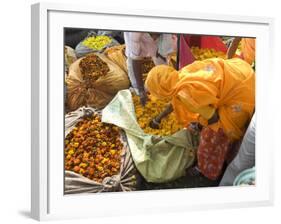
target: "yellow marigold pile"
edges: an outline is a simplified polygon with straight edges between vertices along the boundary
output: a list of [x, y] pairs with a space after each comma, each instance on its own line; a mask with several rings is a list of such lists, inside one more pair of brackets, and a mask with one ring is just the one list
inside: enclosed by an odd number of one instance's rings
[[142, 71], [143, 81], [145, 82], [146, 79], [149, 72], [155, 65], [152, 59], [150, 58], [146, 58], [143, 60], [142, 67]]
[[202, 48], [196, 47], [191, 47], [191, 51], [196, 60], [203, 60], [211, 58], [221, 58], [226, 59], [226, 55], [225, 53], [221, 51], [217, 51], [213, 49]]
[[111, 38], [107, 36], [102, 35], [100, 36], [95, 36], [89, 37], [82, 42], [83, 45], [94, 50], [102, 50], [104, 47], [112, 42], [112, 38]]
[[170, 102], [156, 99], [149, 95], [148, 97], [148, 101], [144, 107], [141, 105], [139, 96], [133, 95], [133, 101], [134, 103], [136, 116], [138, 123], [145, 133], [150, 134], [164, 136], [171, 135], [183, 128], [183, 127], [177, 120], [174, 113], [169, 114], [168, 116], [162, 119], [159, 129], [156, 129], [150, 128], [149, 124], [151, 120], [157, 116], [166, 108], [169, 103]]
[[142, 71], [143, 75], [144, 73], [148, 73], [155, 65], [152, 59], [153, 58], [146, 58], [143, 60], [142, 67]]

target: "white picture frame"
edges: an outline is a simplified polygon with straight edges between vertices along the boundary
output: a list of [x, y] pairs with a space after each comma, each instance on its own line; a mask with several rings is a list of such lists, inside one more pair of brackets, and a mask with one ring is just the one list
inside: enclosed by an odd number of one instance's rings
[[[270, 136], [262, 131], [270, 129], [271, 120], [269, 103], [270, 105], [274, 75], [272, 67], [273, 32], [274, 22], [271, 18], [209, 14], [201, 13], [132, 10], [128, 12], [126, 9], [103, 9], [92, 6], [39, 3], [32, 5], [32, 141], [31, 196], [31, 214], [34, 219], [43, 220], [122, 215], [127, 214], [165, 212], [178, 212], [195, 209], [205, 209], [273, 205], [273, 142], [268, 140]], [[63, 137], [64, 133], [63, 114], [63, 27], [95, 28], [121, 30], [185, 33], [238, 36], [249, 36], [257, 38], [256, 73], [257, 77], [256, 82], [256, 113], [257, 121], [256, 144], [256, 187], [234, 187], [200, 188], [173, 190], [147, 191], [79, 195], [63, 196]]]

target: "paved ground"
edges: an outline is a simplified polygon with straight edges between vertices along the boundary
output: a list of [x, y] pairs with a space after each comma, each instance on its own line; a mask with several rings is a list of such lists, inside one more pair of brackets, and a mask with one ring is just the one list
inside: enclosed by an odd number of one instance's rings
[[210, 180], [203, 176], [204, 175], [199, 174], [195, 176], [187, 173], [185, 176], [168, 183], [159, 184], [153, 183], [149, 183], [147, 182], [141, 177], [138, 178], [138, 190], [152, 190], [169, 189], [188, 188], [208, 187], [214, 187], [218, 186], [221, 178], [221, 177], [217, 179], [219, 180], [214, 181]]

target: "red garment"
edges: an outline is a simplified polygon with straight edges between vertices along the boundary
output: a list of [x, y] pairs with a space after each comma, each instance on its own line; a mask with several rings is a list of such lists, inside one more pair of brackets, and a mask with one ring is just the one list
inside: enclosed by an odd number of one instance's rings
[[200, 135], [200, 141], [197, 154], [198, 163], [198, 167], [201, 173], [208, 178], [214, 180], [220, 176], [223, 165], [227, 155], [228, 150], [230, 146], [230, 141], [224, 133], [222, 129], [220, 129], [216, 132], [208, 127], [204, 127]]
[[203, 48], [213, 49], [217, 51], [221, 51], [225, 53], [227, 52], [227, 48], [225, 44], [223, 42], [221, 38], [214, 36], [203, 36], [201, 39], [201, 43], [200, 47]]

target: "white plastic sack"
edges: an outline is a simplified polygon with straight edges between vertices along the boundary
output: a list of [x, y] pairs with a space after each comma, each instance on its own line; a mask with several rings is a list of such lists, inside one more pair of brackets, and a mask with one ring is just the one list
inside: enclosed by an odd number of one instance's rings
[[[120, 173], [111, 177], [107, 177], [103, 179], [102, 183], [97, 182], [89, 179], [83, 176], [72, 171], [65, 170], [65, 187], [64, 192], [65, 194], [88, 193], [106, 192], [119, 191], [130, 191], [135, 190], [136, 184], [135, 168], [126, 140], [125, 134], [120, 133], [120, 137], [123, 144], [124, 145], [123, 152], [121, 159]], [[75, 111], [70, 113], [65, 116], [65, 137], [67, 136], [79, 121], [83, 119], [83, 117], [91, 113], [96, 113], [100, 114], [101, 112], [89, 107], [81, 107]]]

